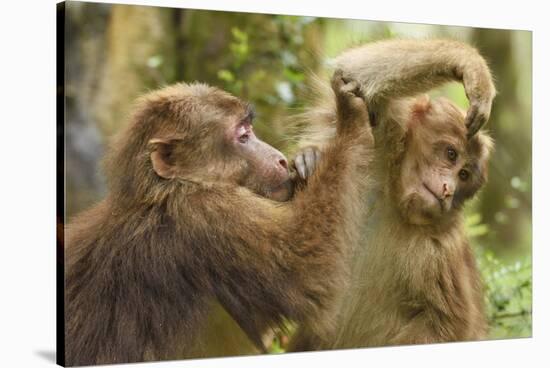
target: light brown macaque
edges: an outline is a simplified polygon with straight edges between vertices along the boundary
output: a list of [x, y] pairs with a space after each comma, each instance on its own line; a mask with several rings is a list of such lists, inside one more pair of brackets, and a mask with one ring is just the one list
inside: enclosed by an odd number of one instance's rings
[[[363, 219], [361, 241], [353, 247], [352, 280], [335, 318], [338, 331], [329, 335], [318, 335], [307, 326], [301, 328], [292, 341], [291, 350], [297, 351], [475, 340], [486, 337], [486, 322], [482, 284], [463, 224], [463, 204], [479, 190], [487, 179], [488, 161], [493, 143], [485, 132], [479, 130], [488, 119], [495, 92], [491, 75], [486, 63], [476, 50], [459, 42], [440, 40], [393, 40], [369, 44], [345, 52], [336, 59], [335, 65], [343, 71], [343, 76], [358, 82], [366, 100], [375, 140], [374, 153], [367, 174], [368, 188], [363, 194], [369, 207]], [[305, 114], [305, 118], [313, 123], [302, 143], [303, 150], [297, 155], [300, 176], [307, 178], [330, 154], [323, 151], [334, 130], [330, 123], [335, 113], [330, 98]], [[419, 95], [451, 79], [462, 82], [470, 102], [468, 114], [464, 113], [451, 102], [443, 98], [431, 100], [427, 95]]]
[[[344, 266], [349, 256], [348, 246], [359, 233], [351, 225], [358, 214], [360, 172], [373, 141], [364, 101], [358, 95], [357, 85], [336, 77], [333, 82], [340, 118], [336, 124], [337, 133], [326, 146], [326, 157], [308, 180], [307, 187], [297, 186], [294, 193], [285, 156], [253, 135], [251, 108], [247, 104], [223, 91], [201, 84], [178, 84], [145, 95], [138, 103], [130, 123], [115, 142], [105, 161], [109, 192], [104, 200], [76, 217], [67, 227], [65, 250], [66, 366], [147, 361], [202, 356], [213, 350], [220, 354], [234, 353], [231, 347], [211, 349], [206, 345], [227, 344], [213, 337], [217, 319], [210, 316], [226, 312], [258, 348], [262, 351], [262, 332], [291, 320], [310, 327], [319, 334], [327, 334], [330, 323], [316, 326], [317, 319], [327, 321], [334, 315], [349, 272]], [[242, 331], [235, 341], [247, 340]]]

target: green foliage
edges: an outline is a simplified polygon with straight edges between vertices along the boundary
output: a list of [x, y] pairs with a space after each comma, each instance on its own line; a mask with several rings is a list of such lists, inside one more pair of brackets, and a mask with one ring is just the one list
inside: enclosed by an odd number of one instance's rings
[[[224, 68], [219, 70], [217, 74], [218, 79], [223, 82], [223, 87], [237, 95], [247, 95], [250, 89], [254, 88], [254, 93], [248, 97], [263, 104], [282, 107], [296, 102], [296, 90], [302, 88], [305, 80], [304, 70], [297, 54], [299, 48], [303, 43], [303, 28], [308, 22], [300, 22], [301, 18], [282, 16], [272, 17], [275, 28], [270, 30], [276, 36], [268, 42], [273, 43], [273, 48], [266, 49], [264, 44], [258, 39], [258, 35], [249, 35], [250, 30], [242, 29], [236, 26], [231, 28], [231, 41], [228, 47], [231, 62]], [[257, 90], [264, 90], [268, 93], [257, 93]]]
[[268, 349], [269, 353], [272, 354], [278, 354], [283, 353], [286, 351], [285, 350], [281, 345], [281, 338], [278, 336], [276, 336], [273, 340], [272, 344], [271, 345]]
[[313, 18], [307, 18], [284, 16], [272, 16], [258, 15], [253, 22], [241, 25], [233, 25], [230, 29], [229, 41], [225, 48], [227, 57], [215, 74], [223, 89], [254, 103], [259, 117], [255, 125], [255, 130], [261, 138], [281, 149], [280, 145], [283, 141], [284, 128], [280, 124], [279, 116], [286, 116], [288, 108], [293, 108], [298, 106], [303, 102], [297, 98], [298, 94], [305, 89], [305, 73], [308, 63], [302, 54], [306, 29], [312, 22]]
[[248, 35], [236, 27], [232, 27], [231, 31], [234, 41], [230, 43], [229, 48], [234, 57], [234, 66], [239, 67], [245, 62], [249, 54], [249, 50]]
[[[514, 338], [531, 336], [532, 326], [531, 308], [532, 304], [532, 266], [530, 256], [524, 256], [509, 264], [496, 256], [494, 252], [477, 244], [475, 248], [477, 260], [484, 283], [485, 289], [485, 298], [486, 310], [490, 325], [489, 338]], [[466, 226], [469, 237], [474, 240], [488, 233], [488, 226], [482, 223], [480, 214], [475, 213], [466, 217]]]
[[226, 89], [236, 95], [242, 95], [244, 82], [243, 80], [237, 76], [239, 70], [247, 61], [250, 55], [250, 49], [248, 35], [237, 27], [231, 28], [232, 40], [229, 45], [229, 50], [232, 57], [232, 62], [229, 69], [222, 69], [218, 71], [217, 75], [220, 80], [223, 81]]
[[478, 213], [474, 213], [466, 216], [466, 226], [468, 234], [470, 238], [474, 238], [482, 236], [487, 234], [489, 230], [487, 225], [482, 222], [481, 215]]
[[161, 66], [163, 62], [163, 57], [160, 55], [155, 55], [149, 58], [148, 58], [146, 63], [148, 67], [153, 68], [157, 68]]
[[524, 337], [531, 336], [532, 324], [531, 308], [532, 304], [532, 268], [530, 258], [526, 257], [511, 264], [505, 264], [490, 251], [486, 251], [478, 256], [485, 287], [486, 306], [491, 328], [490, 333], [490, 338]]

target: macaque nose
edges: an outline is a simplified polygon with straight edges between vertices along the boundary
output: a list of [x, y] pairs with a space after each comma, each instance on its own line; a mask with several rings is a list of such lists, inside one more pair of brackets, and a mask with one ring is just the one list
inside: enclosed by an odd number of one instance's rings
[[453, 189], [449, 184], [445, 183], [443, 185], [443, 190], [442, 195], [443, 199], [447, 198], [453, 195], [454, 194], [454, 190]]
[[279, 165], [283, 167], [286, 170], [288, 170], [288, 163], [286, 159], [283, 158], [279, 160]]

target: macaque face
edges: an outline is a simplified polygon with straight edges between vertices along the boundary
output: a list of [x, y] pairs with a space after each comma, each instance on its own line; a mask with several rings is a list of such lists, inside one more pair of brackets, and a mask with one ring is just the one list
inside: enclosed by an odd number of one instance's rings
[[243, 169], [240, 184], [263, 196], [279, 201], [284, 201], [288, 200], [292, 193], [292, 187], [290, 179], [287, 159], [282, 153], [258, 138], [253, 131], [253, 109], [247, 108], [242, 116], [239, 116], [228, 125], [228, 130], [226, 136], [231, 150], [242, 162]]
[[407, 127], [406, 150], [402, 163], [399, 184], [399, 207], [405, 218], [412, 224], [423, 225], [433, 224], [461, 207], [465, 200], [472, 197], [486, 180], [487, 164], [490, 148], [490, 141], [482, 132], [468, 140], [463, 116], [456, 108], [448, 106], [446, 102], [433, 101], [427, 109], [414, 117]]
[[[293, 188], [290, 178], [287, 160], [281, 152], [257, 138], [253, 130], [253, 112], [250, 106], [232, 95], [218, 89], [199, 85], [190, 87], [181, 88], [177, 91], [179, 99], [171, 105], [173, 110], [170, 116], [149, 141], [152, 165], [157, 175], [166, 179], [187, 179], [193, 182], [225, 182], [245, 187], [260, 195], [279, 201], [286, 201], [291, 197]], [[161, 134], [163, 129], [169, 131]]]

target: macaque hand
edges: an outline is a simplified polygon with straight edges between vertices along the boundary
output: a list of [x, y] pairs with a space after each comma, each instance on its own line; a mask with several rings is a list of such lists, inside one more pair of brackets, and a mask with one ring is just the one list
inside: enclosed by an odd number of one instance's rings
[[297, 153], [294, 159], [294, 165], [298, 174], [301, 179], [306, 180], [312, 176], [321, 159], [321, 152], [318, 147], [314, 146], [308, 146], [301, 150]]
[[361, 128], [369, 126], [369, 120], [366, 103], [357, 81], [344, 78], [342, 70], [338, 69], [334, 74], [331, 81], [331, 85], [336, 97], [337, 113], [337, 130], [338, 134], [347, 133], [355, 134], [359, 132]]
[[493, 100], [496, 94], [491, 75], [489, 70], [482, 60], [482, 64], [478, 66], [471, 66], [464, 70], [462, 78], [465, 91], [470, 103], [470, 106], [466, 116], [465, 123], [468, 130], [468, 137], [474, 136], [485, 124], [489, 119], [491, 112]]
[[470, 106], [468, 110], [465, 122], [466, 126], [468, 130], [468, 138], [474, 136], [486, 123], [489, 119], [491, 113], [492, 103], [492, 98], [488, 99], [470, 101]]

